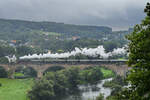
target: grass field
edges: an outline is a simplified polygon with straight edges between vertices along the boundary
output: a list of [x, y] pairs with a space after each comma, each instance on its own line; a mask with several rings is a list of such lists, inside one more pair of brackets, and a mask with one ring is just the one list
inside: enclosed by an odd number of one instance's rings
[[101, 68], [101, 70], [103, 74], [104, 78], [114, 77], [113, 76], [115, 75], [112, 70], [104, 69], [106, 68]]
[[31, 87], [33, 83], [32, 79], [8, 79], [0, 78], [0, 82], [2, 85], [2, 87], [0, 87], [0, 100], [28, 100], [26, 95], [28, 90], [30, 90]]

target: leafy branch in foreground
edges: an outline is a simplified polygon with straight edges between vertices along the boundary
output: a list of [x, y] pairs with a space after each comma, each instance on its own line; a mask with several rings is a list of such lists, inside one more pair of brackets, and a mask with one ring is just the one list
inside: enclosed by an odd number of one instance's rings
[[147, 3], [147, 5], [144, 11], [147, 15], [145, 19], [143, 20], [141, 24], [137, 25], [134, 27], [134, 31], [129, 35], [128, 34], [127, 38], [130, 42], [129, 43], [129, 58], [128, 65], [132, 68], [129, 75], [128, 75], [127, 79], [131, 85], [131, 87], [123, 91], [120, 95], [122, 98], [119, 100], [149, 100], [150, 96], [150, 89], [149, 85], [150, 81], [150, 3]]

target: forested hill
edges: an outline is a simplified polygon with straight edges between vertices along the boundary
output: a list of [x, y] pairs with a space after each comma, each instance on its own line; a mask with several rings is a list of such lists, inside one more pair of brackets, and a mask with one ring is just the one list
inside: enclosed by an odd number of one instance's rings
[[[127, 41], [124, 36], [130, 32], [130, 30], [124, 31], [112, 31], [112, 28], [107, 27], [103, 26], [97, 26], [79, 25], [75, 25], [67, 24], [52, 22], [36, 22], [30, 21], [12, 20], [0, 19], [0, 47], [3, 43], [5, 45], [9, 45], [15, 47], [22, 46], [26, 46], [32, 49], [37, 49], [34, 51], [42, 51], [38, 49], [41, 49], [45, 51], [50, 50], [53, 52], [64, 51], [70, 51], [74, 49], [76, 47], [83, 48], [87, 47], [88, 48], [94, 48], [98, 46], [99, 45], [103, 45], [106, 50], [107, 51], [111, 51], [115, 48], [121, 47], [125, 45]], [[32, 53], [29, 49], [30, 52], [28, 52], [21, 55]]]
[[102, 26], [95, 26], [79, 25], [74, 25], [61, 23], [51, 22], [36, 22], [28, 21], [16, 20], [12, 20], [0, 19], [0, 38], [7, 39], [9, 38], [16, 39], [19, 37], [15, 35], [19, 35], [26, 36], [25, 34], [29, 34], [29, 33], [34, 31], [53, 32], [59, 33], [62, 37], [66, 37], [75, 36], [85, 37], [98, 38], [104, 35], [104, 34], [108, 34], [112, 33], [112, 29], [108, 27]]

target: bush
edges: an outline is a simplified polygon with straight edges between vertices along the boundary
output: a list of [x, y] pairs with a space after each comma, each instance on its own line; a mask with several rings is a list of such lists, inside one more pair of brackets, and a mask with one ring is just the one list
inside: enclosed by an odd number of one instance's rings
[[127, 85], [123, 78], [121, 76], [117, 76], [111, 81], [106, 81], [103, 86], [105, 87], [116, 88], [126, 85]]
[[37, 72], [31, 67], [26, 67], [26, 68], [22, 66], [18, 67], [15, 71], [14, 77], [20, 79], [32, 77], [37, 77]]
[[31, 67], [26, 67], [28, 68], [24, 68], [23, 71], [24, 75], [28, 77], [37, 77], [37, 71], [35, 70]]
[[31, 100], [55, 100], [53, 99], [55, 95], [53, 87], [54, 84], [52, 80], [48, 80], [42, 79], [41, 80], [37, 80], [34, 84], [35, 84], [32, 88], [32, 90], [28, 92], [28, 96], [30, 99]]
[[79, 85], [80, 78], [79, 74], [80, 70], [78, 67], [73, 67], [69, 68], [65, 70], [64, 71], [64, 75], [66, 76], [67, 80], [67, 81], [69, 85], [68, 87], [72, 89], [73, 87], [73, 89], [77, 88], [78, 83]]
[[0, 57], [0, 63], [4, 64], [9, 63], [7, 58], [5, 57]]
[[104, 100], [104, 95], [100, 93], [98, 97], [96, 97], [96, 100]]
[[7, 71], [1, 66], [0, 67], [0, 78], [4, 78], [8, 77]]
[[101, 72], [101, 68], [99, 67], [89, 67], [80, 72], [81, 80], [82, 82], [87, 83], [95, 83], [100, 80], [103, 79], [103, 73]]
[[102, 85], [107, 88], [109, 87], [110, 88], [116, 87], [114, 86], [117, 84], [111, 81], [107, 81]]

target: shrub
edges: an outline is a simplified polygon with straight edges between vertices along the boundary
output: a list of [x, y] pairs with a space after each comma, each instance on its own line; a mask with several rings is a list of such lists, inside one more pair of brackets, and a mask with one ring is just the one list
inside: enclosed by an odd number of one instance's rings
[[15, 70], [15, 72], [14, 77], [19, 79], [22, 78], [20, 79], [32, 77], [37, 77], [37, 72], [31, 67], [26, 67], [26, 68], [22, 66], [21, 66], [19, 67]]
[[98, 97], [96, 97], [96, 100], [104, 100], [104, 95], [100, 93]]
[[32, 88], [32, 90], [28, 92], [28, 96], [30, 99], [31, 100], [55, 100], [53, 98], [55, 95], [53, 87], [54, 84], [52, 80], [48, 80], [42, 79], [41, 80], [37, 80], [34, 84], [35, 84]]
[[7, 58], [5, 57], [0, 57], [0, 63], [7, 64], [5, 63], [9, 63]]
[[7, 71], [1, 66], [0, 67], [0, 78], [4, 78], [8, 77]]
[[23, 71], [24, 75], [28, 77], [37, 77], [37, 71], [35, 70], [31, 67], [26, 67], [28, 68], [24, 68]]
[[81, 81], [85, 82], [86, 83], [95, 83], [103, 78], [103, 73], [101, 72], [101, 68], [99, 67], [89, 67], [80, 72], [80, 75], [82, 79]]

